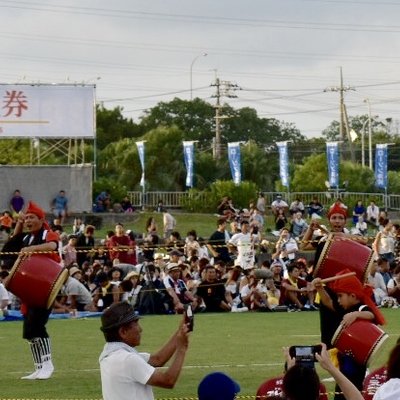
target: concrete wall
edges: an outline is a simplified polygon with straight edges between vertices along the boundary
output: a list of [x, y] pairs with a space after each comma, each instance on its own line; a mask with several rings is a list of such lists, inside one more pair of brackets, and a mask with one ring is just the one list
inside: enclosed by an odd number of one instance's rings
[[0, 166], [0, 211], [9, 209], [9, 203], [15, 189], [19, 189], [27, 205], [28, 200], [32, 200], [39, 204], [46, 212], [50, 212], [50, 205], [53, 198], [57, 195], [60, 190], [65, 190], [68, 200], [69, 212], [92, 212], [92, 167], [89, 163], [84, 165], [69, 166]]

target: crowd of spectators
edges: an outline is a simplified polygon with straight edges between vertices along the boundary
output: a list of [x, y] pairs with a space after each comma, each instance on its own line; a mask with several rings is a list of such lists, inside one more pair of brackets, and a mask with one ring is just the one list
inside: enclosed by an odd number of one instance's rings
[[[161, 203], [160, 211], [163, 215], [163, 226], [160, 230], [154, 217], [148, 218], [143, 235], [136, 235], [119, 223], [103, 238], [97, 238], [95, 226], [85, 224], [81, 218], [75, 218], [70, 235], [64, 233], [61, 220], [56, 218], [52, 228], [60, 233], [64, 241], [62, 251], [64, 265], [68, 268], [70, 277], [55, 305], [54, 312], [89, 311], [101, 311], [113, 303], [123, 300], [127, 301], [142, 313], [182, 313], [185, 304], [191, 303], [195, 312], [296, 311], [316, 310], [315, 291], [312, 286], [313, 262], [306, 260], [299, 251], [301, 239], [308, 226], [307, 207], [298, 198], [289, 205], [279, 195], [271, 205], [271, 210], [278, 219], [280, 215], [285, 215], [285, 221], [275, 233], [276, 240], [266, 240], [263, 234], [266, 208], [264, 195], [260, 193], [256, 202], [250, 204], [249, 209], [236, 210], [231, 198], [225, 197], [219, 205], [215, 231], [206, 240], [199, 238], [195, 230], [190, 230], [184, 238], [176, 228], [176, 220]], [[355, 227], [363, 217], [378, 230], [373, 246], [375, 259], [368, 276], [368, 283], [372, 286], [377, 306], [397, 307], [400, 297], [400, 268], [396, 263], [399, 246], [399, 225], [394, 225], [381, 210], [376, 220], [368, 219], [367, 208], [359, 201], [354, 205], [351, 232], [362, 235]], [[15, 191], [12, 203], [15, 213], [23, 202], [20, 192]], [[8, 307], [18, 307], [18, 300], [10, 296]], [[317, 208], [315, 199], [311, 215], [316, 218]], [[376, 207], [372, 201], [369, 207]], [[7, 274], [8, 265], [3, 274]]]

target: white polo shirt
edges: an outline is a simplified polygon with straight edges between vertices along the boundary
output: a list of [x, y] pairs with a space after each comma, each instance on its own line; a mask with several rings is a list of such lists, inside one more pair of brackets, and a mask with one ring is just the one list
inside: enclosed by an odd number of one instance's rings
[[99, 358], [101, 375], [102, 389], [103, 400], [154, 400], [152, 387], [146, 384], [156, 369], [148, 363], [150, 357], [150, 353], [140, 353], [128, 345], [122, 342], [110, 342], [105, 345], [102, 353]]

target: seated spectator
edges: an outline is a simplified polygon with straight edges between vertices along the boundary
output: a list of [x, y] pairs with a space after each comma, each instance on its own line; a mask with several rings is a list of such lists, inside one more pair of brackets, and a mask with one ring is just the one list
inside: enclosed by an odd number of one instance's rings
[[240, 286], [241, 268], [237, 266], [228, 271], [227, 275], [227, 279], [225, 283], [226, 297], [228, 303], [230, 304], [232, 312], [237, 311], [238, 309], [243, 307], [242, 298], [241, 300], [239, 288]]
[[237, 214], [237, 210], [234, 208], [232, 199], [228, 196], [224, 196], [220, 203], [217, 207], [217, 211], [218, 215], [224, 217], [229, 221], [235, 219], [235, 218]]
[[282, 228], [280, 232], [279, 238], [276, 244], [275, 251], [272, 255], [272, 259], [277, 259], [281, 260], [283, 266], [292, 261], [296, 258], [297, 251], [298, 253], [298, 248], [297, 243], [295, 239], [291, 237], [290, 233], [288, 228]]
[[78, 271], [81, 271], [76, 267], [72, 267], [69, 271], [70, 276], [67, 280], [61, 292], [67, 296], [66, 304], [70, 310], [85, 311], [97, 311], [97, 309], [93, 302], [92, 296], [90, 292], [79, 280], [74, 277], [74, 275], [77, 276]]
[[379, 222], [378, 223], [380, 212], [379, 207], [376, 205], [374, 201], [371, 201], [369, 206], [368, 206], [366, 211], [367, 223], [371, 225], [375, 228], [378, 226]]
[[290, 204], [289, 211], [291, 215], [296, 214], [300, 212], [302, 216], [304, 214], [305, 208], [303, 202], [298, 198], [297, 198]]
[[362, 200], [358, 200], [353, 209], [353, 213], [352, 216], [353, 220], [353, 224], [356, 225], [359, 220], [359, 217], [365, 217], [366, 210], [362, 202]]
[[85, 225], [82, 220], [82, 219], [78, 217], [74, 219], [74, 220], [72, 228], [72, 233], [75, 235], [80, 235], [84, 233]]
[[297, 212], [292, 214], [291, 228], [290, 230], [293, 237], [297, 238], [301, 238], [303, 237], [306, 230], [307, 230], [308, 226], [307, 222], [304, 220], [301, 212]]
[[289, 310], [295, 311], [299, 311], [306, 308], [303, 307], [309, 302], [309, 309], [314, 310], [318, 310], [314, 305], [315, 292], [309, 283], [303, 279], [299, 277], [300, 271], [296, 263], [292, 263], [287, 266], [288, 277], [282, 281], [281, 292], [281, 303], [289, 307]]
[[399, 304], [400, 304], [400, 266], [398, 266], [394, 269], [392, 279], [390, 279], [387, 285], [388, 295], [396, 299]]
[[214, 372], [205, 376], [200, 383], [198, 387], [198, 400], [234, 400], [240, 391], [240, 385], [227, 375], [221, 372]]
[[9, 275], [8, 271], [1, 271], [0, 278], [0, 320], [1, 320], [3, 316], [7, 316], [8, 314], [8, 310], [11, 303], [10, 297], [9, 293], [5, 287], [3, 282], [7, 277]]
[[0, 232], [5, 232], [8, 234], [12, 233], [11, 232], [12, 227], [13, 223], [13, 219], [10, 212], [8, 211], [4, 211], [0, 217]]
[[56, 197], [52, 200], [51, 207], [55, 217], [60, 219], [60, 225], [63, 225], [68, 212], [68, 200], [65, 194], [66, 194], [64, 190], [60, 190]]
[[319, 217], [321, 217], [323, 212], [323, 205], [319, 202], [317, 197], [314, 197], [307, 207], [308, 211], [308, 214], [310, 218], [315, 218], [314, 215], [314, 214]]
[[194, 310], [197, 306], [197, 302], [192, 294], [188, 289], [184, 281], [180, 278], [181, 274], [181, 269], [180, 265], [176, 263], [170, 262], [167, 266], [167, 271], [168, 275], [165, 277], [163, 282], [167, 292], [170, 297], [170, 309], [178, 313], [182, 313], [184, 310], [184, 305], [191, 303]]
[[255, 276], [254, 270], [249, 273], [248, 279], [248, 284], [241, 288], [240, 295], [245, 306], [251, 311], [271, 311], [271, 308], [269, 304], [267, 299], [266, 292], [260, 283], [260, 279]]
[[[368, 228], [367, 224], [364, 220], [364, 218], [363, 216], [359, 216], [356, 224], [355, 227], [359, 234], [363, 236], [366, 236], [368, 232]], [[357, 232], [356, 233], [357, 235]]]
[[271, 203], [271, 209], [273, 214], [276, 215], [278, 214], [279, 210], [282, 210], [284, 214], [288, 209], [288, 204], [283, 200], [281, 194], [277, 195], [275, 200]]
[[284, 209], [278, 209], [278, 210], [275, 216], [275, 230], [278, 231], [279, 231], [285, 227], [288, 221], [287, 220]]
[[144, 266], [143, 271], [144, 277], [140, 282], [142, 289], [139, 294], [138, 305], [138, 310], [140, 314], [162, 314], [168, 311], [168, 309], [170, 302], [170, 297], [166, 290], [162, 279], [161, 278], [161, 272], [159, 267], [149, 263]]
[[217, 280], [217, 275], [216, 271], [214, 267], [208, 264], [205, 269], [205, 277], [199, 285], [196, 293], [199, 298], [199, 305], [202, 300], [206, 307], [206, 312], [212, 312], [231, 311], [231, 308], [226, 298], [226, 292], [225, 287], [223, 283]]
[[139, 294], [143, 286], [140, 283], [140, 275], [137, 271], [132, 271], [127, 274], [122, 282], [120, 282], [120, 289], [122, 293], [121, 301], [125, 301], [129, 303], [136, 311], [138, 304], [138, 300]]
[[275, 282], [273, 278], [269, 279], [266, 279], [265, 285], [266, 287], [266, 294], [267, 300], [269, 305], [272, 310], [281, 304], [281, 299], [280, 301], [281, 294], [280, 290], [276, 287]]
[[200, 245], [197, 239], [197, 234], [195, 230], [190, 230], [187, 234], [185, 241], [184, 249], [184, 253], [187, 258], [200, 255], [199, 254], [200, 249]]
[[95, 212], [106, 212], [110, 210], [111, 208], [111, 198], [108, 190], [105, 190], [98, 195], [95, 200], [94, 211]]
[[372, 263], [370, 268], [369, 273], [367, 280], [368, 283], [373, 289], [374, 298], [376, 305], [380, 306], [384, 298], [388, 296], [388, 292], [383, 277], [379, 271], [378, 273], [378, 266], [376, 261]]
[[125, 196], [121, 202], [120, 203], [122, 212], [126, 213], [130, 213], [134, 212], [134, 208], [128, 196]]
[[15, 190], [13, 196], [10, 201], [10, 208], [12, 215], [13, 220], [16, 222], [20, 213], [23, 209], [25, 204], [24, 199], [21, 195], [21, 193], [19, 189]]
[[111, 284], [107, 272], [99, 272], [95, 278], [96, 287], [93, 293], [93, 301], [97, 308], [97, 311], [102, 311], [109, 307], [113, 303], [119, 302], [120, 292], [118, 286]]

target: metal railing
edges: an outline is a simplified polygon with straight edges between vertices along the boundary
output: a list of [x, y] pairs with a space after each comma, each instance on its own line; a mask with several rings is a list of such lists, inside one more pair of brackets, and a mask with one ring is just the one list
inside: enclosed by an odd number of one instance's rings
[[[274, 192], [263, 192], [268, 207], [273, 202], [278, 194], [281, 194], [284, 200], [290, 205], [291, 202], [298, 198], [302, 201], [304, 205], [307, 205], [315, 198], [322, 204], [326, 206], [331, 205], [338, 196], [351, 208], [356, 204], [357, 200], [361, 200], [366, 207], [373, 199], [377, 205], [388, 210], [400, 210], [400, 195], [386, 195], [382, 193], [337, 192], [332, 190], [328, 192], [292, 192], [288, 193]], [[183, 208], [190, 195], [189, 192], [147, 192], [131, 191], [126, 194], [135, 208], [156, 208], [160, 201], [167, 208], [174, 208], [176, 209]], [[196, 193], [197, 199], [206, 203], [208, 199], [207, 193]]]

